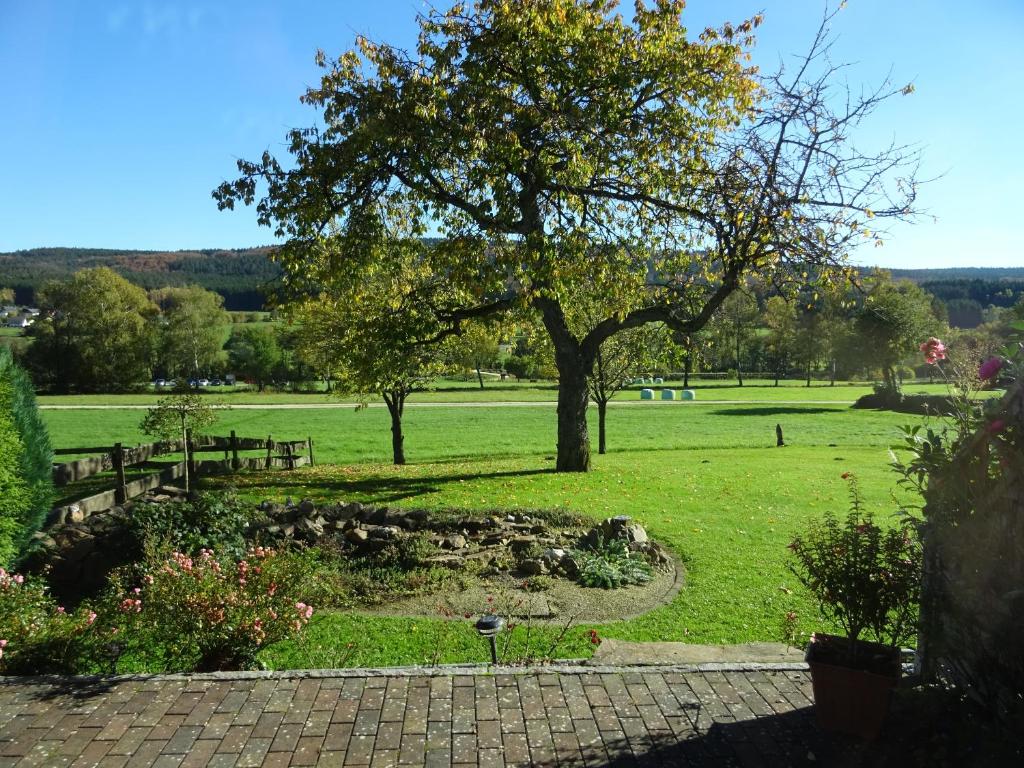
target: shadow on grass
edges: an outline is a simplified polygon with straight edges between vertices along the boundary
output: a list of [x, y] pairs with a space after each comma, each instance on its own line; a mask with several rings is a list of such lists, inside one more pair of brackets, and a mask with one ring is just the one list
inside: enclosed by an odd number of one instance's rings
[[840, 407], [790, 406], [770, 406], [723, 408], [713, 411], [713, 415], [732, 416], [762, 416], [795, 415], [832, 414], [841, 413], [844, 409], [843, 404], [836, 404]]
[[[369, 503], [389, 503], [439, 491], [448, 484], [476, 480], [521, 477], [554, 473], [554, 469], [540, 469], [483, 473], [468, 473], [411, 477], [383, 476], [347, 479], [340, 477], [314, 479], [305, 474], [291, 476], [284, 473], [263, 475], [255, 482], [244, 482], [244, 490], [248, 492], [261, 488], [271, 489], [278, 494], [287, 494], [290, 488], [301, 488], [305, 493], [314, 488], [323, 494], [359, 494]], [[225, 481], [230, 485], [230, 477]]]

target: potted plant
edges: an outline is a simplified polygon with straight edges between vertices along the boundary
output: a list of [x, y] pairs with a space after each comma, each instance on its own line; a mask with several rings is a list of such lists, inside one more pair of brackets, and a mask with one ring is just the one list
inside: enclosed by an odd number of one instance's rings
[[855, 477], [845, 472], [850, 488], [850, 508], [843, 519], [829, 512], [805, 534], [796, 537], [789, 546], [794, 559], [789, 568], [817, 600], [822, 616], [831, 624], [844, 630], [842, 635], [815, 633], [805, 655], [811, 671], [817, 721], [821, 727], [874, 739], [880, 731], [887, 712], [892, 690], [901, 676], [900, 646], [915, 634], [921, 579], [921, 551], [913, 527], [908, 523], [883, 528], [876, 524], [872, 513], [864, 509]]

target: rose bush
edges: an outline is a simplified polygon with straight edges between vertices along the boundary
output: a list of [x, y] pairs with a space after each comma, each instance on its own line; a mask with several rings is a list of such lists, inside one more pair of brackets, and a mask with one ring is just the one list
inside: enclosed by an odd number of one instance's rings
[[118, 574], [106, 603], [105, 620], [120, 634], [121, 651], [129, 665], [148, 669], [209, 671], [254, 668], [259, 650], [301, 631], [315, 613], [310, 601], [309, 559], [298, 552], [280, 551], [264, 547], [251, 547], [242, 558], [219, 557], [212, 549], [201, 549], [196, 557], [176, 551], [161, 557], [150, 557], [143, 568]]
[[11, 573], [0, 567], [0, 674], [70, 673], [89, 670], [95, 657], [97, 634], [95, 624], [98, 615], [86, 606], [71, 612], [57, 604], [49, 593], [45, 582], [37, 577]]

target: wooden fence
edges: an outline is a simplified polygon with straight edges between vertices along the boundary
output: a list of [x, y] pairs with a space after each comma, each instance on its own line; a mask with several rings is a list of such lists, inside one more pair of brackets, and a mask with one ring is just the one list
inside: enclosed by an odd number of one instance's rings
[[[184, 452], [184, 440], [129, 446], [117, 443], [112, 446], [73, 447], [53, 450], [55, 455], [94, 454], [87, 457], [54, 464], [52, 469], [53, 483], [59, 488], [103, 472], [115, 472], [112, 487], [52, 510], [49, 519], [50, 524], [81, 519], [95, 512], [109, 508], [184, 476], [185, 461], [171, 464], [132, 480], [128, 480], [126, 470], [133, 467], [148, 467], [152, 458]], [[228, 437], [204, 436], [193, 439], [189, 436], [190, 476], [248, 469], [291, 469], [314, 464], [313, 441], [311, 437], [297, 441], [274, 441], [270, 435], [265, 438], [238, 437], [233, 430]], [[223, 452], [223, 459], [196, 459], [196, 454]], [[263, 455], [255, 457], [239, 456], [241, 452], [260, 451]]]

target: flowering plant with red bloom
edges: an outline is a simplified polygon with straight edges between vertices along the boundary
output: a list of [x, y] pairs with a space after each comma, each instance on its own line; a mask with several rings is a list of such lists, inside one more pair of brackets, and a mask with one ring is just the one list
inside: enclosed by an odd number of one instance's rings
[[[975, 357], [967, 350], [957, 350], [955, 346], [948, 347], [937, 338], [929, 338], [919, 346], [929, 364], [933, 364], [949, 387], [948, 405], [925, 422], [902, 427], [902, 442], [894, 448], [902, 453], [892, 453], [892, 466], [901, 476], [900, 484], [911, 490], [913, 499], [922, 499], [932, 486], [943, 485], [946, 493], [970, 494], [971, 489], [957, 481], [958, 477], [948, 472], [954, 457], [977, 435], [995, 450], [976, 450], [975, 463], [985, 464], [978, 467], [978, 474], [996, 477], [1001, 471], [1001, 455], [1018, 450], [1019, 430], [1006, 418], [999, 400], [985, 397], [982, 390], [1007, 386], [1017, 378], [1023, 346], [1020, 342], [1012, 343], [995, 356]], [[921, 505], [908, 504], [903, 512], [921, 519], [924, 510]]]

